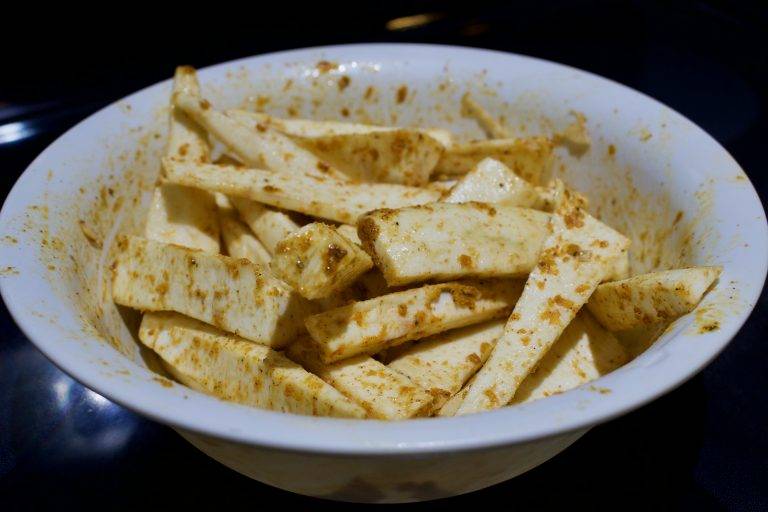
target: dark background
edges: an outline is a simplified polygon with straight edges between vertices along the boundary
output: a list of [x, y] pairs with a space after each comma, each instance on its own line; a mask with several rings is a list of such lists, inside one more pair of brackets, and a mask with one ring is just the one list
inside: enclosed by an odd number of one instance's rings
[[[326, 44], [381, 41], [455, 44], [511, 51], [554, 60], [601, 74], [644, 92], [675, 108], [716, 137], [739, 160], [766, 203], [768, 183], [764, 161], [768, 94], [768, 14], [763, 3], [582, 1], [518, 2], [389, 2], [383, 7], [341, 2], [301, 7], [295, 2], [281, 10], [263, 5], [213, 8], [173, 6], [178, 12], [158, 16], [159, 5], [81, 7], [3, 6], [0, 34], [0, 185], [4, 195], [29, 162], [63, 131], [98, 108], [140, 88], [170, 77], [176, 63], [201, 66], [269, 51]], [[737, 338], [711, 366], [679, 389], [639, 410], [595, 429], [561, 455], [513, 481], [458, 498], [418, 505], [423, 508], [497, 506], [515, 510], [570, 509], [615, 509], [768, 510], [768, 385], [768, 299], [764, 293], [754, 314]], [[0, 310], [0, 508], [7, 510], [64, 507], [122, 509], [173, 507], [257, 507], [280, 500], [280, 506], [345, 508], [349, 505], [313, 500], [273, 489], [229, 471], [193, 448], [169, 429], [136, 416], [78, 385], [50, 364], [19, 332], [3, 306]], [[400, 31], [387, 30], [388, 20], [424, 12], [436, 13], [433, 23]], [[24, 120], [24, 137], [15, 141], [2, 126]]]

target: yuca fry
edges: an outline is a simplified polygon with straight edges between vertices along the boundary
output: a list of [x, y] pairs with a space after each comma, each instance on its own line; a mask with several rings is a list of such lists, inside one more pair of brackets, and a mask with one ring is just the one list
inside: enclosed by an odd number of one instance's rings
[[276, 246], [281, 240], [301, 227], [286, 213], [248, 199], [234, 197], [229, 199], [239, 213], [242, 219], [250, 228], [270, 254], [274, 254]]
[[361, 248], [338, 233], [335, 228], [318, 222], [306, 225], [290, 235], [279, 243], [270, 264], [272, 272], [304, 297], [310, 299], [324, 298], [335, 294], [346, 288], [359, 277], [373, 267], [373, 263], [367, 253]]
[[249, 340], [276, 348], [284, 346], [304, 330], [304, 319], [309, 307], [305, 300], [271, 275], [268, 269], [245, 260], [206, 253], [136, 237], [121, 237], [118, 242], [118, 255], [113, 267], [113, 298], [116, 303], [144, 311], [175, 311], [236, 334]]
[[541, 193], [538, 189], [521, 178], [510, 169], [502, 163], [491, 158], [486, 158], [479, 162], [472, 170], [462, 177], [443, 199], [444, 202], [459, 203], [474, 201], [488, 203], [495, 203], [520, 207], [542, 209], [546, 202]]
[[572, 123], [567, 126], [563, 131], [555, 134], [553, 140], [556, 144], [560, 144], [566, 147], [571, 154], [579, 156], [588, 150], [591, 145], [591, 139], [586, 126], [586, 118], [582, 113], [575, 111], [569, 112], [575, 119]]
[[661, 322], [670, 321], [694, 310], [706, 292], [722, 272], [722, 267], [692, 267], [644, 274], [617, 281], [606, 283], [598, 286], [587, 305], [598, 321], [607, 329], [613, 331], [629, 330], [635, 327], [652, 325]]
[[553, 144], [549, 138], [537, 136], [528, 138], [512, 139], [498, 139], [472, 142], [464, 144], [455, 144], [445, 150], [435, 169], [434, 174], [441, 174], [452, 176], [466, 174], [479, 162], [488, 157], [493, 158], [503, 163], [524, 179], [535, 185], [540, 183], [550, 166], [552, 159]]
[[502, 280], [497, 281], [457, 282], [429, 285], [386, 295], [310, 316], [306, 320], [306, 326], [317, 346], [322, 360], [327, 364], [360, 354], [375, 354], [386, 348], [448, 330], [506, 316], [511, 310], [520, 293], [521, 281]]
[[525, 208], [471, 202], [462, 204], [437, 203], [394, 210], [375, 210], [358, 219], [358, 233], [364, 248], [372, 257], [391, 287], [430, 279], [443, 280], [465, 277], [522, 277], [531, 271], [536, 263], [543, 243], [548, 234], [549, 214]]
[[629, 361], [628, 353], [614, 335], [607, 331], [586, 311], [581, 310], [551, 348], [541, 360], [535, 370], [526, 377], [515, 394], [509, 405], [527, 402], [564, 392], [591, 381], [614, 370]]
[[555, 231], [545, 242], [536, 267], [528, 277], [524, 290], [507, 323], [504, 332], [486, 363], [469, 386], [466, 395], [456, 414], [465, 414], [502, 407], [511, 400], [522, 382], [555, 342], [610, 269], [611, 262], [630, 244], [624, 236], [575, 207], [566, 209], [560, 214], [551, 216]]
[[168, 369], [176, 379], [193, 389], [231, 401], [266, 409], [299, 414], [351, 418], [365, 418], [366, 412], [335, 389], [282, 354], [267, 347], [253, 343], [177, 313], [145, 313], [139, 332], [140, 341], [160, 355]]
[[499, 319], [445, 332], [417, 342], [409, 346], [388, 363], [388, 367], [409, 377], [414, 383], [430, 392], [435, 397], [434, 410], [441, 408], [448, 399], [460, 390], [466, 381], [484, 364], [497, 340], [504, 331], [505, 319]]
[[347, 224], [341, 224], [336, 227], [337, 232], [350, 241], [358, 245], [362, 245], [358, 235], [356, 226], [354, 226]]
[[307, 174], [288, 174], [265, 170], [240, 168], [229, 166], [204, 165], [175, 162], [165, 158], [163, 162], [169, 182], [220, 192], [232, 197], [242, 197], [273, 206], [343, 223], [354, 223], [361, 214], [376, 208], [396, 208], [435, 201], [440, 198], [438, 193], [425, 189], [392, 184], [344, 183]]
[[288, 137], [265, 125], [246, 125], [212, 108], [209, 102], [191, 90], [186, 89], [174, 93], [174, 105], [183, 110], [198, 123], [219, 140], [245, 164], [255, 167], [265, 167], [276, 172], [308, 174], [341, 180], [348, 180], [345, 175], [319, 159], [310, 152], [302, 148]]
[[[208, 192], [188, 187], [173, 185], [160, 185], [154, 190], [145, 226], [145, 236], [150, 239], [162, 242], [175, 244], [214, 253], [219, 253], [219, 226], [215, 216], [216, 208], [212, 195]], [[210, 148], [205, 133], [179, 109], [171, 109], [168, 141], [165, 155], [180, 160], [205, 162], [209, 160]], [[189, 73], [189, 68], [178, 67], [174, 78], [173, 91], [185, 89], [200, 90], [194, 72]]]
[[499, 123], [494, 117], [477, 102], [473, 99], [468, 91], [461, 97], [461, 107], [462, 115], [466, 117], [470, 117], [476, 120], [478, 124], [490, 139], [504, 139], [512, 137], [510, 131]]
[[437, 128], [424, 128], [383, 126], [335, 121], [319, 121], [307, 119], [287, 119], [274, 117], [267, 114], [242, 110], [230, 110], [225, 113], [231, 117], [247, 123], [268, 123], [281, 132], [297, 140], [310, 139], [318, 139], [329, 136], [342, 135], [354, 135], [376, 133], [401, 130], [408, 130], [418, 132], [427, 135], [436, 140], [444, 147], [450, 146], [453, 142], [453, 135], [449, 130]]
[[[309, 150], [324, 162], [355, 180], [365, 182], [392, 183], [419, 186], [426, 184], [443, 151], [443, 145], [422, 131], [402, 128], [404, 129], [369, 129], [362, 131], [351, 131], [312, 137], [301, 137], [296, 140], [304, 147]], [[252, 115], [234, 110], [230, 115], [241, 121], [253, 123]], [[270, 126], [262, 122], [258, 122], [257, 126]]]
[[432, 408], [433, 396], [416, 385], [405, 376], [389, 368], [371, 357], [363, 355], [330, 364], [323, 363], [318, 356], [315, 348], [310, 339], [301, 339], [287, 347], [287, 355], [295, 361], [300, 363], [351, 400], [360, 405], [367, 411], [369, 417], [388, 420], [395, 420], [428, 415]]
[[222, 239], [227, 250], [228, 255], [234, 258], [243, 258], [262, 265], [269, 265], [271, 258], [270, 254], [266, 249], [262, 243], [255, 237], [249, 227], [242, 222], [234, 211], [227, 211], [219, 209], [219, 219], [221, 230]]

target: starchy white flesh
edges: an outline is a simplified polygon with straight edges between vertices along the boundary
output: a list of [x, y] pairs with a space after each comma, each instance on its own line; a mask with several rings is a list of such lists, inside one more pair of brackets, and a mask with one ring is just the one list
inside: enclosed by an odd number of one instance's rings
[[274, 254], [277, 244], [283, 239], [301, 227], [286, 213], [252, 200], [234, 197], [231, 201], [243, 220], [250, 228], [270, 254]]
[[508, 315], [518, 298], [521, 286], [520, 281], [501, 280], [480, 282], [456, 282], [424, 286], [382, 296], [310, 316], [306, 321], [307, 330], [315, 341], [323, 362], [334, 362], [360, 354], [374, 354], [386, 348], [448, 330]]
[[360, 215], [375, 208], [396, 208], [426, 203], [439, 200], [439, 193], [425, 189], [392, 184], [346, 183], [307, 174], [289, 174], [265, 170], [241, 168], [230, 166], [205, 165], [175, 162], [165, 158], [163, 162], [169, 182], [223, 193], [231, 197], [240, 197], [260, 202], [272, 206], [344, 223], [354, 223]]
[[462, 115], [466, 117], [470, 117], [476, 120], [479, 125], [489, 138], [494, 139], [503, 139], [511, 137], [510, 131], [503, 126], [486, 110], [476, 101], [473, 99], [469, 93], [465, 93], [462, 97], [461, 104]]
[[523, 381], [552, 346], [610, 269], [610, 264], [630, 243], [625, 237], [587, 214], [577, 207], [552, 216], [554, 232], [545, 242], [538, 263], [527, 279], [524, 291], [507, 323], [503, 334], [483, 368], [477, 373], [456, 413], [465, 414], [502, 407], [510, 401]]
[[262, 265], [268, 265], [271, 259], [270, 253], [266, 249], [262, 243], [255, 237], [249, 227], [242, 222], [238, 217], [236, 212], [219, 209], [219, 220], [221, 231], [222, 239], [228, 255], [234, 258], [243, 258]]
[[499, 139], [480, 141], [453, 145], [445, 150], [435, 169], [435, 174], [454, 175], [466, 174], [478, 163], [484, 159], [490, 157], [503, 163], [524, 179], [533, 184], [539, 184], [550, 167], [552, 158], [552, 142], [547, 137], [536, 137], [513, 139]]
[[[212, 195], [205, 191], [188, 187], [167, 184], [156, 187], [153, 194], [145, 226], [145, 236], [150, 239], [215, 253], [219, 253], [219, 226], [215, 216], [216, 208]], [[205, 133], [180, 110], [171, 108], [168, 142], [166, 148], [166, 156], [181, 160], [199, 162], [208, 162], [210, 149]], [[200, 89], [192, 68], [180, 67], [176, 71], [173, 88], [175, 92], [185, 88], [195, 91]]]
[[586, 311], [581, 311], [568, 326], [552, 347], [541, 360], [535, 370], [526, 377], [515, 394], [509, 405], [527, 402], [564, 392], [591, 381], [614, 370], [629, 361], [629, 355], [614, 335], [606, 330]]
[[338, 232], [340, 234], [348, 240], [358, 245], [362, 245], [358, 235], [356, 226], [354, 226], [347, 224], [341, 224], [335, 228]]
[[267, 114], [242, 110], [230, 110], [225, 113], [231, 117], [247, 123], [268, 123], [281, 132], [298, 140], [311, 139], [317, 139], [328, 136], [339, 135], [354, 135], [376, 133], [401, 130], [415, 131], [427, 135], [436, 140], [443, 146], [447, 147], [453, 143], [453, 136], [451, 132], [445, 129], [435, 128], [405, 128], [333, 121], [318, 121], [306, 119], [286, 119], [273, 117]]
[[586, 118], [581, 112], [572, 111], [571, 114], [575, 119], [572, 123], [567, 126], [563, 131], [554, 135], [554, 142], [565, 146], [569, 152], [577, 156], [582, 154], [588, 150], [591, 144], [591, 139], [586, 126]]
[[298, 414], [352, 418], [365, 418], [367, 412], [348, 399], [330, 385], [287, 358], [283, 354], [176, 313], [145, 313], [138, 333], [142, 343], [156, 352], [176, 379], [194, 389], [223, 399], [261, 408]]
[[318, 222], [306, 225], [283, 240], [278, 244], [270, 265], [272, 272], [304, 297], [310, 299], [324, 298], [336, 294], [350, 285], [359, 277], [373, 267], [373, 263], [367, 253], [359, 246], [339, 234], [334, 227]]
[[[443, 151], [443, 145], [420, 130], [404, 129], [370, 129], [308, 137], [299, 137], [298, 142], [327, 164], [358, 181], [367, 182], [394, 183], [417, 186], [426, 184]], [[245, 122], [248, 114], [233, 112], [231, 115]], [[269, 121], [256, 123], [261, 127], [270, 126]]]
[[625, 249], [622, 254], [615, 259], [611, 265], [611, 270], [605, 278], [604, 281], [614, 281], [629, 278], [629, 251]]
[[265, 167], [271, 170], [288, 174], [299, 173], [343, 180], [347, 179], [345, 175], [297, 144], [288, 137], [266, 125], [260, 124], [247, 125], [220, 112], [213, 109], [209, 102], [191, 90], [185, 89], [174, 93], [174, 105], [185, 112], [210, 133], [219, 140], [246, 165], [257, 167]]
[[612, 331], [626, 330], [641, 326], [647, 326], [675, 319], [694, 310], [706, 292], [719, 276], [721, 272], [721, 267], [694, 267], [688, 268], [649, 273], [622, 280], [602, 284], [595, 291], [588, 303], [588, 308], [602, 325]]
[[395, 420], [427, 415], [432, 410], [433, 396], [416, 385], [404, 375], [393, 370], [365, 354], [334, 363], [326, 364], [322, 362], [310, 340], [302, 339], [290, 345], [287, 350], [288, 356], [302, 365], [366, 410], [369, 417], [388, 420]]
[[539, 190], [516, 174], [504, 164], [491, 158], [486, 158], [480, 162], [468, 173], [460, 179], [443, 200], [444, 202], [459, 203], [473, 201], [488, 203], [494, 203], [520, 207], [541, 209], [545, 202]]
[[[176, 108], [171, 103], [171, 110], [168, 140], [165, 152], [166, 156], [183, 160], [203, 163], [209, 161], [210, 155], [210, 146], [206, 132], [180, 109]], [[200, 96], [200, 87], [194, 69], [187, 66], [179, 66], [175, 72], [172, 92], [172, 96], [188, 90], [189, 94]]]
[[113, 296], [116, 303], [144, 311], [175, 311], [223, 329], [255, 342], [274, 347], [284, 346], [304, 330], [303, 325], [308, 306], [305, 300], [271, 275], [267, 268], [244, 260], [206, 253], [136, 237], [123, 237], [118, 242], [118, 253], [113, 272]]
[[467, 276], [484, 277], [522, 277], [531, 271], [535, 265], [543, 243], [548, 234], [549, 214], [531, 209], [471, 202], [458, 204], [438, 203], [395, 210], [376, 210], [365, 215], [358, 220], [358, 234], [366, 251], [370, 254], [388, 282], [392, 286], [433, 279], [444, 280]]
[[218, 253], [220, 249], [219, 242], [219, 226], [216, 214], [216, 207], [213, 196], [209, 192], [191, 187], [169, 184], [163, 184], [154, 189], [145, 227], [145, 236], [149, 239], [161, 242], [174, 244], [211, 253]]
[[505, 318], [483, 323], [445, 332], [417, 342], [407, 347], [388, 363], [388, 367], [410, 378], [415, 384], [428, 391], [435, 397], [434, 409], [439, 409], [452, 396], [459, 391], [466, 381], [484, 364], [497, 340], [504, 331]]

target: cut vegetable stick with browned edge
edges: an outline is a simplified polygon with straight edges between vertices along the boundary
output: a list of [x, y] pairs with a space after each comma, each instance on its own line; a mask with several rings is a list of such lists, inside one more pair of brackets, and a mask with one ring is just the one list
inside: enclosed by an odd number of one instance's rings
[[622, 345], [614, 335], [603, 328], [585, 309], [576, 316], [551, 348], [541, 360], [535, 370], [527, 376], [518, 389], [510, 403], [512, 405], [531, 401], [567, 391], [596, 379], [616, 369], [629, 361], [629, 355]]
[[508, 321], [503, 334], [483, 368], [477, 373], [456, 413], [465, 414], [502, 407], [510, 401], [523, 381], [552, 346], [610, 269], [612, 262], [629, 244], [629, 239], [592, 217], [577, 206], [563, 208], [562, 214], [552, 215], [554, 232], [545, 242], [536, 267], [528, 277], [524, 290]]
[[300, 228], [299, 224], [287, 213], [248, 199], [235, 197], [229, 199], [242, 219], [250, 228], [270, 254], [274, 254], [277, 244], [283, 239]]
[[547, 202], [538, 189], [520, 177], [505, 165], [497, 160], [486, 158], [481, 161], [468, 173], [462, 177], [443, 199], [444, 202], [459, 203], [474, 201], [488, 203], [492, 203], [529, 208], [543, 209]]
[[490, 157], [503, 163], [524, 179], [535, 185], [539, 184], [547, 173], [551, 165], [553, 152], [553, 144], [549, 138], [538, 136], [526, 138], [514, 139], [498, 139], [479, 141], [453, 145], [445, 150], [435, 169], [434, 174], [452, 176], [465, 174], [481, 161]]
[[[365, 182], [392, 183], [416, 186], [421, 186], [426, 184], [444, 149], [440, 142], [419, 130], [403, 129], [375, 130], [370, 129], [364, 131], [330, 134], [320, 136], [300, 138], [300, 144], [323, 161], [355, 180]], [[234, 112], [227, 114], [247, 123], [248, 114]], [[257, 126], [269, 126], [262, 123], [257, 123]]]
[[506, 128], [498, 121], [481, 105], [467, 92], [461, 97], [461, 110], [462, 116], [473, 118], [489, 138], [494, 139], [504, 139], [512, 137], [510, 131]]
[[284, 346], [304, 330], [304, 319], [308, 311], [308, 303], [275, 277], [264, 267], [245, 260], [206, 253], [136, 237], [121, 237], [118, 242], [118, 255], [113, 267], [113, 299], [118, 304], [144, 311], [175, 311], [236, 334], [249, 340], [276, 348]]
[[182, 383], [196, 390], [227, 400], [256, 407], [297, 414], [349, 418], [366, 418], [365, 410], [345, 397], [337, 390], [280, 353], [265, 346], [259, 345], [177, 313], [162, 312], [144, 314], [139, 333], [140, 341], [159, 355], [172, 375]]
[[440, 194], [426, 189], [393, 184], [347, 183], [306, 174], [289, 174], [265, 170], [175, 162], [168, 159], [163, 159], [168, 182], [224, 193], [231, 197], [240, 197], [277, 207], [343, 223], [355, 223], [360, 215], [375, 208], [396, 208], [426, 203], [438, 200]]
[[237, 212], [232, 209], [227, 210], [219, 208], [219, 221], [221, 230], [222, 240], [229, 256], [236, 258], [243, 258], [262, 265], [269, 265], [271, 256], [264, 246], [254, 235], [250, 228], [239, 219]]
[[285, 282], [305, 298], [312, 299], [325, 298], [340, 292], [373, 267], [373, 263], [367, 253], [356, 244], [339, 234], [335, 228], [326, 224], [315, 222], [301, 228], [278, 243], [270, 265], [273, 274]]
[[622, 280], [605, 283], [599, 286], [588, 302], [588, 308], [605, 328], [612, 331], [619, 331], [671, 321], [694, 310], [704, 295], [720, 275], [722, 268], [714, 266], [703, 266], [655, 272], [639, 275]]
[[409, 377], [414, 383], [430, 392], [436, 398], [432, 408], [439, 409], [452, 396], [457, 393], [472, 375], [484, 364], [497, 340], [504, 331], [505, 318], [483, 323], [445, 332], [414, 343], [409, 346], [388, 363], [388, 367]]
[[[145, 236], [150, 239], [170, 243], [214, 253], [219, 253], [219, 226], [215, 216], [216, 208], [212, 195], [205, 191], [189, 187], [165, 184], [157, 186], [153, 192], [145, 226]], [[186, 116], [184, 112], [171, 106], [168, 141], [166, 147], [166, 156], [185, 161], [207, 162], [210, 155], [210, 147], [204, 131]], [[176, 70], [173, 86], [174, 92], [185, 88], [196, 92], [199, 88], [193, 69], [186, 67], [180, 67]]]
[[449, 130], [438, 128], [427, 128], [384, 126], [336, 121], [321, 121], [306, 119], [291, 119], [279, 118], [263, 113], [235, 109], [226, 111], [227, 115], [248, 124], [267, 123], [283, 133], [299, 141], [310, 139], [321, 139], [328, 136], [347, 135], [355, 135], [406, 130], [418, 132], [437, 140], [444, 148], [450, 146], [453, 142], [453, 135]]
[[351, 400], [363, 407], [367, 412], [369, 417], [387, 420], [397, 420], [428, 415], [432, 408], [433, 396], [426, 391], [420, 388], [405, 376], [391, 369], [370, 357], [362, 355], [331, 364], [322, 363], [311, 340], [303, 339], [291, 344], [287, 349], [287, 355], [342, 393]]
[[395, 286], [432, 279], [445, 280], [463, 277], [524, 277], [535, 267], [543, 242], [548, 235], [550, 214], [530, 209], [483, 203], [472, 202], [459, 204], [437, 203], [394, 210], [388, 209], [373, 211], [358, 219], [358, 234], [365, 250], [369, 253], [389, 284]]
[[340, 180], [348, 180], [345, 175], [297, 144], [288, 137], [264, 124], [247, 125], [212, 108], [211, 104], [198, 93], [190, 89], [183, 89], [174, 93], [173, 100], [175, 106], [181, 109], [221, 142], [245, 164], [256, 167], [265, 167], [273, 171], [291, 174], [296, 172]]
[[430, 285], [386, 295], [310, 316], [306, 320], [307, 329], [317, 345], [320, 356], [324, 362], [330, 363], [361, 354], [375, 354], [386, 348], [448, 330], [508, 315], [519, 296], [521, 287], [520, 281], [501, 280], [496, 281], [458, 282]]

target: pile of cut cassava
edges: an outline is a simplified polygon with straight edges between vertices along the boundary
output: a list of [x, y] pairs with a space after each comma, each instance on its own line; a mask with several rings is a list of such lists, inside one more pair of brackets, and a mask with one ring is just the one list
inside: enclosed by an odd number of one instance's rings
[[[711, 267], [689, 268], [628, 277], [628, 238], [586, 213], [586, 199], [557, 181], [541, 185], [556, 143], [584, 152], [590, 143], [582, 115], [562, 133], [548, 137], [514, 138], [470, 96], [462, 99], [462, 112], [476, 119], [490, 139], [460, 145], [447, 130], [385, 127], [346, 123], [277, 118], [246, 111], [217, 111], [201, 96], [194, 69], [183, 67], [175, 75], [168, 145], [143, 236], [120, 237], [113, 273], [114, 302], [144, 311], [139, 337], [160, 357], [169, 373], [185, 385], [227, 400], [285, 412], [355, 418], [396, 419], [467, 414], [541, 398], [583, 384], [624, 364], [630, 356], [611, 332], [667, 322], [694, 309], [721, 271]], [[210, 159], [212, 139], [226, 146], [226, 156], [211, 164]]]

